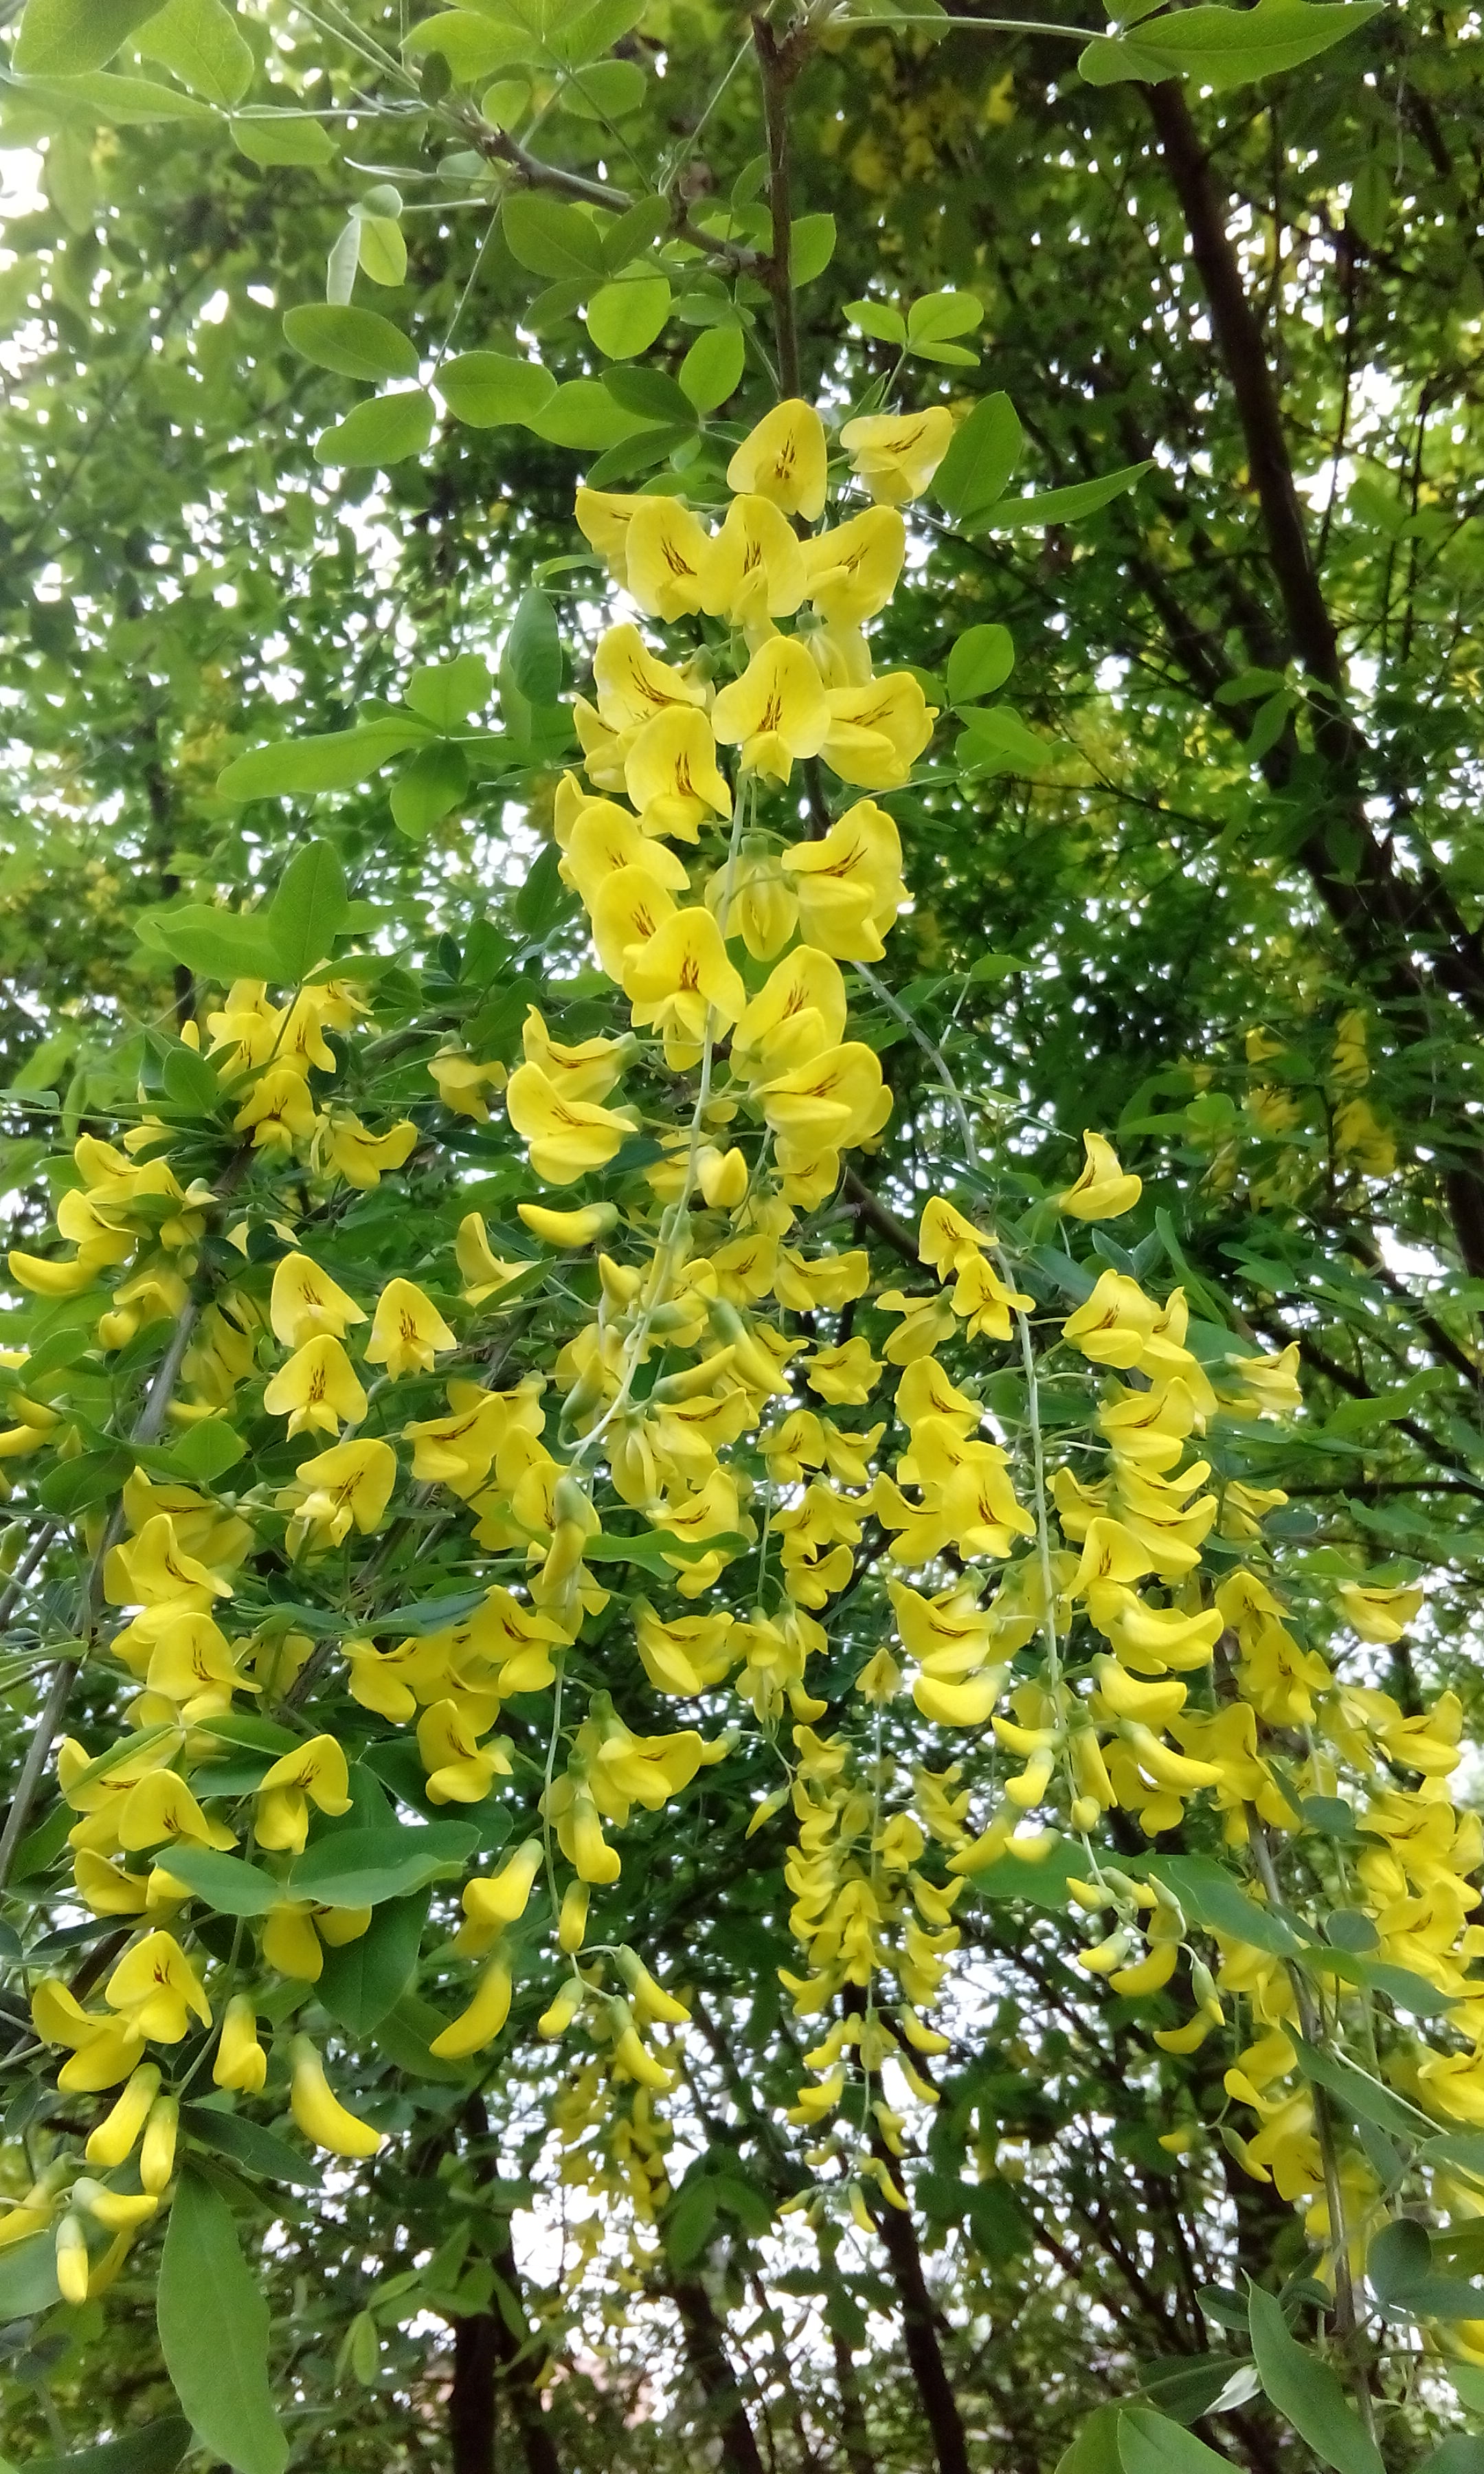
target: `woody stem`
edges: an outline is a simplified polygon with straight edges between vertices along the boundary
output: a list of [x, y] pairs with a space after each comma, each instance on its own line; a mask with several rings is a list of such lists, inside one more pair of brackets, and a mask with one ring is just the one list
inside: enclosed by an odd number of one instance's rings
[[752, 17], [753, 40], [758, 62], [768, 158], [768, 193], [772, 226], [771, 255], [759, 271], [773, 300], [781, 395], [787, 400], [800, 397], [802, 385], [800, 346], [791, 262], [791, 175], [787, 104], [789, 91], [802, 67], [803, 56], [800, 32], [779, 37], [761, 14]]

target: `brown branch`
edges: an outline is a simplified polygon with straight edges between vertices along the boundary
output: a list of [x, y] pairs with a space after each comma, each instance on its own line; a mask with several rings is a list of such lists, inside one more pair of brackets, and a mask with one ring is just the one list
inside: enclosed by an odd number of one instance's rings
[[804, 45], [801, 30], [779, 38], [764, 16], [754, 15], [751, 26], [759, 70], [768, 158], [768, 191], [772, 230], [772, 255], [757, 270], [773, 300], [781, 395], [787, 400], [800, 397], [802, 385], [802, 369], [791, 261], [791, 176], [787, 106], [789, 91], [804, 61]]

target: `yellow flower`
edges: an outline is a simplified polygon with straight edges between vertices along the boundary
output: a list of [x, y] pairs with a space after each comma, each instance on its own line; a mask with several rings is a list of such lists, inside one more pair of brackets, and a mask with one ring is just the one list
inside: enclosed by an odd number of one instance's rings
[[636, 1025], [656, 1025], [666, 1044], [667, 1055], [676, 1050], [700, 1052], [709, 1017], [713, 1031], [726, 1030], [737, 1021], [747, 1001], [741, 978], [728, 957], [718, 922], [707, 909], [690, 907], [673, 912], [628, 958], [623, 981]]
[[879, 1058], [864, 1042], [849, 1042], [823, 1052], [802, 1065], [770, 1079], [759, 1089], [766, 1120], [778, 1137], [802, 1149], [842, 1149], [856, 1141], [862, 1133], [873, 1129], [883, 1089]]
[[265, 1848], [301, 1852], [307, 1838], [309, 1803], [326, 1814], [340, 1815], [351, 1808], [346, 1755], [334, 1735], [321, 1734], [280, 1758], [266, 1772], [256, 1791], [258, 1799], [255, 1827], [258, 1843]]
[[300, 1463], [292, 1483], [275, 1497], [276, 1508], [293, 1512], [288, 1534], [289, 1552], [296, 1555], [312, 1531], [321, 1547], [338, 1546], [353, 1526], [365, 1535], [379, 1526], [396, 1481], [396, 1460], [392, 1446], [381, 1439], [358, 1439], [338, 1443], [325, 1452]]
[[321, 1333], [343, 1339], [347, 1326], [366, 1321], [365, 1312], [316, 1265], [303, 1254], [292, 1254], [281, 1259], [275, 1272], [270, 1303], [270, 1322], [275, 1335], [283, 1345], [295, 1348]]
[[787, 784], [794, 760], [818, 754], [832, 726], [831, 705], [804, 644], [796, 638], [772, 637], [754, 654], [744, 674], [718, 694], [711, 716], [716, 738], [728, 743], [740, 742], [743, 767]]
[[897, 827], [888, 813], [872, 800], [857, 801], [819, 840], [795, 845], [782, 852], [781, 864], [795, 882], [804, 940], [837, 958], [873, 960], [882, 958], [884, 937], [908, 896], [901, 875], [901, 848]]
[[319, 1121], [312, 1097], [301, 1074], [289, 1065], [272, 1065], [262, 1072], [233, 1119], [233, 1129], [238, 1132], [251, 1131], [252, 1148], [291, 1150], [296, 1142], [307, 1141], [314, 1133]]
[[574, 512], [579, 528], [594, 549], [605, 559], [615, 583], [623, 590], [628, 586], [627, 548], [629, 529], [634, 511], [643, 502], [634, 496], [606, 493], [580, 486], [575, 494]]
[[1121, 1216], [1137, 1202], [1141, 1192], [1141, 1178], [1124, 1172], [1111, 1144], [1099, 1132], [1084, 1130], [1085, 1167], [1073, 1185], [1056, 1197], [1061, 1213], [1086, 1222]]
[[305, 2137], [333, 2153], [352, 2157], [375, 2156], [385, 2143], [382, 2136], [342, 2105], [329, 2088], [319, 2054], [306, 2036], [295, 2036], [291, 2045], [292, 2066], [291, 2105], [294, 2121]]
[[783, 876], [778, 856], [770, 837], [745, 835], [733, 861], [717, 869], [706, 881], [706, 901], [729, 935], [740, 934], [754, 958], [770, 960], [789, 941], [799, 919], [799, 902]]
[[513, 1980], [509, 1964], [496, 1957], [482, 1973], [472, 1999], [465, 2010], [433, 2040], [428, 2050], [440, 2058], [462, 2060], [483, 2050], [503, 2028], [511, 2006]]
[[797, 611], [805, 590], [805, 552], [781, 509], [767, 497], [745, 494], [733, 499], [720, 531], [711, 544], [703, 572], [702, 608], [713, 616], [726, 618], [735, 626], [751, 628]]
[[873, 507], [801, 545], [808, 597], [830, 629], [855, 628], [878, 614], [890, 599], [905, 558], [905, 522], [894, 507]]
[[427, 1775], [427, 1791], [431, 1802], [475, 1803], [486, 1798], [495, 1775], [510, 1775], [512, 1764], [508, 1754], [498, 1741], [479, 1747], [478, 1729], [467, 1712], [454, 1700], [446, 1697], [428, 1708], [419, 1721], [417, 1732], [419, 1756]]
[[916, 415], [868, 415], [846, 424], [840, 440], [850, 454], [853, 472], [864, 480], [874, 501], [895, 506], [921, 497], [946, 452], [954, 428], [953, 415], [946, 406], [935, 406]]
[[1132, 1277], [1111, 1269], [1102, 1273], [1086, 1302], [1065, 1321], [1062, 1336], [1092, 1361], [1124, 1370], [1136, 1367], [1143, 1355], [1154, 1329], [1159, 1312]]
[[255, 2011], [251, 1997], [238, 1993], [227, 2001], [212, 2074], [215, 2085], [249, 2094], [259, 2094], [266, 2078], [267, 2057], [257, 2038]]
[[773, 408], [753, 429], [732, 455], [727, 473], [728, 486], [734, 493], [758, 495], [779, 507], [785, 515], [800, 515], [812, 523], [823, 514], [827, 485], [827, 448], [823, 423], [813, 406], [792, 398]]
[[626, 589], [642, 611], [668, 622], [703, 608], [703, 581], [712, 539], [695, 513], [677, 498], [658, 495], [637, 497], [625, 531]]
[[1334, 1603], [1348, 1624], [1364, 1642], [1388, 1645], [1399, 1640], [1421, 1610], [1424, 1593], [1421, 1586], [1379, 1587], [1348, 1582], [1337, 1588]]
[[172, 1770], [160, 1769], [142, 1777], [124, 1796], [117, 1820], [118, 1841], [123, 1850], [135, 1853], [172, 1841], [225, 1850], [236, 1844], [229, 1829], [208, 1820], [187, 1783]]
[[865, 1405], [882, 1370], [864, 1339], [854, 1338], [835, 1347], [816, 1350], [804, 1368], [804, 1379], [811, 1390], [831, 1405]]
[[455, 1259], [462, 1277], [467, 1284], [461, 1293], [466, 1303], [478, 1304], [531, 1268], [529, 1261], [497, 1259], [491, 1250], [486, 1224], [478, 1212], [470, 1212], [460, 1222], [455, 1244]]
[[634, 1047], [626, 1038], [610, 1039], [598, 1035], [570, 1045], [552, 1040], [539, 1009], [533, 1006], [527, 1009], [521, 1039], [526, 1061], [539, 1065], [550, 1080], [571, 1098], [602, 1102], [616, 1083]]
[[528, 1063], [517, 1068], [509, 1084], [508, 1111], [512, 1125], [529, 1142], [531, 1162], [539, 1176], [550, 1184], [565, 1184], [608, 1164], [634, 1129], [626, 1117], [600, 1105], [568, 1098], [551, 1083], [539, 1066]]
[[415, 1283], [399, 1277], [388, 1282], [377, 1302], [366, 1352], [369, 1363], [385, 1365], [390, 1379], [432, 1370], [436, 1353], [457, 1346], [456, 1337], [432, 1302]]
[[1242, 1387], [1241, 1396], [1232, 1403], [1241, 1414], [1281, 1416], [1295, 1414], [1304, 1404], [1298, 1380], [1299, 1344], [1293, 1341], [1280, 1352], [1227, 1360], [1229, 1371], [1223, 1382], [1238, 1380]]
[[890, 789], [906, 782], [914, 763], [930, 740], [938, 711], [926, 705], [920, 683], [910, 672], [891, 673], [865, 686], [827, 690], [828, 725], [821, 752], [841, 779], [868, 789]]
[[834, 959], [812, 946], [801, 945], [774, 969], [758, 993], [750, 1000], [738, 1023], [733, 1043], [734, 1067], [765, 1077], [800, 1065], [841, 1041], [847, 1022], [847, 1002], [843, 977]]
[[373, 1136], [353, 1112], [340, 1111], [322, 1121], [315, 1145], [318, 1163], [335, 1170], [349, 1184], [364, 1192], [376, 1188], [382, 1175], [403, 1166], [417, 1144], [419, 1130], [411, 1121], [401, 1121], [380, 1136]]
[[667, 835], [693, 841], [708, 811], [727, 817], [731, 812], [731, 791], [717, 764], [713, 727], [705, 713], [693, 707], [678, 707], [659, 714], [637, 731], [624, 760], [624, 783], [627, 794], [639, 813], [643, 832], [649, 836]]
[[706, 687], [658, 660], [645, 646], [636, 627], [628, 622], [608, 628], [600, 640], [594, 661], [594, 678], [598, 692], [598, 714], [607, 730], [615, 733], [636, 731], [660, 713], [689, 706], [705, 706]]
[[623, 867], [603, 881], [590, 909], [592, 939], [602, 969], [610, 979], [622, 982], [628, 955], [643, 946], [676, 909], [673, 896], [648, 867]]
[[358, 1423], [367, 1412], [367, 1398], [340, 1340], [323, 1334], [304, 1343], [265, 1387], [263, 1406], [270, 1416], [288, 1416], [288, 1435], [318, 1428], [336, 1436], [342, 1422]]
[[[641, 869], [673, 893], [688, 891], [688, 875], [682, 860], [642, 829], [639, 820], [610, 801], [593, 801], [573, 827], [561, 865], [561, 873], [577, 889], [590, 912], [599, 892], [610, 877], [626, 868]], [[696, 715], [691, 717], [707, 731], [704, 716]], [[660, 728], [669, 727], [669, 717], [661, 717]]]
[[457, 1048], [442, 1049], [426, 1068], [436, 1084], [443, 1104], [453, 1113], [468, 1116], [476, 1122], [488, 1122], [490, 1112], [485, 1094], [488, 1089], [497, 1093], [505, 1087], [506, 1068], [501, 1061], [479, 1062]]
[[619, 1215], [617, 1205], [608, 1201], [590, 1204], [575, 1210], [556, 1211], [538, 1204], [522, 1202], [516, 1206], [520, 1220], [541, 1242], [566, 1249], [591, 1247], [617, 1225]]
[[205, 2027], [211, 2025], [211, 2012], [203, 1988], [193, 1967], [170, 1933], [156, 1930], [132, 1947], [116, 1965], [105, 1989], [105, 1999], [124, 2019], [131, 2032], [141, 2039], [175, 2044], [187, 2033], [188, 2016], [193, 2013]]
[[508, 1925], [518, 1921], [524, 1913], [543, 1862], [543, 1844], [538, 1836], [524, 1840], [492, 1877], [472, 1879], [464, 1888], [462, 1903], [466, 1921], [459, 1930], [456, 1946], [463, 1954], [481, 1956]]
[[8, 1256], [9, 1269], [19, 1286], [34, 1295], [60, 1298], [78, 1295], [97, 1281], [106, 1261], [113, 1258], [80, 1254], [71, 1261], [41, 1257], [21, 1249], [12, 1249]]

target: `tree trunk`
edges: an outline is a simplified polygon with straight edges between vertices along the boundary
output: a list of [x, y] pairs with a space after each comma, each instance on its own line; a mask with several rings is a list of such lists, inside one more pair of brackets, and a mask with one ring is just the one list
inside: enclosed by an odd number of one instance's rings
[[681, 2316], [687, 2365], [705, 2400], [706, 2415], [715, 2430], [728, 2474], [763, 2474], [761, 2459], [737, 2379], [726, 2351], [723, 2330], [702, 2278], [693, 2276], [673, 2279], [668, 2290]]
[[[966, 2433], [939, 2342], [937, 2325], [913, 2217], [882, 2200], [873, 2211], [901, 2308], [904, 2343], [910, 2368], [920, 2394], [940, 2474], [969, 2474]], [[883, 2159], [896, 2177], [895, 2159]]]

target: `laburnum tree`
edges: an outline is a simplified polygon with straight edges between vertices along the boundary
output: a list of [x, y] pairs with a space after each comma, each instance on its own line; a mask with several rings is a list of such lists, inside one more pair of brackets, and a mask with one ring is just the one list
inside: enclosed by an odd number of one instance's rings
[[[1484, 1994], [1471, 1595], [1477, 1568], [1476, 906], [1459, 686], [1473, 545], [1423, 453], [1476, 327], [1469, 188], [1433, 99], [1448, 35], [1354, 0], [1161, 9], [1081, 27], [877, 5], [726, 16], [623, 0], [477, 0], [440, 12], [175, 0], [25, 0], [7, 67], [5, 142], [36, 149], [46, 205], [14, 224], [13, 792], [6, 916], [13, 1213], [1, 1361], [8, 1738], [0, 2323], [10, 2462], [113, 2474], [330, 2465], [927, 2469], [1472, 2468], [1484, 2451]], [[1368, 258], [1439, 351], [1419, 404], [1361, 281]], [[1272, 178], [1273, 250], [1223, 194], [1198, 115], [1220, 113], [1246, 178]], [[1409, 501], [1352, 471], [1360, 426], [1417, 420]], [[1280, 194], [1303, 164], [1348, 202], [1289, 247]], [[1431, 167], [1389, 257], [1387, 161]], [[1045, 231], [1063, 157], [1085, 180], [1071, 240]], [[1302, 405], [1287, 404], [1264, 319], [1284, 316]], [[1330, 260], [1350, 286], [1341, 343], [1323, 329]]]

